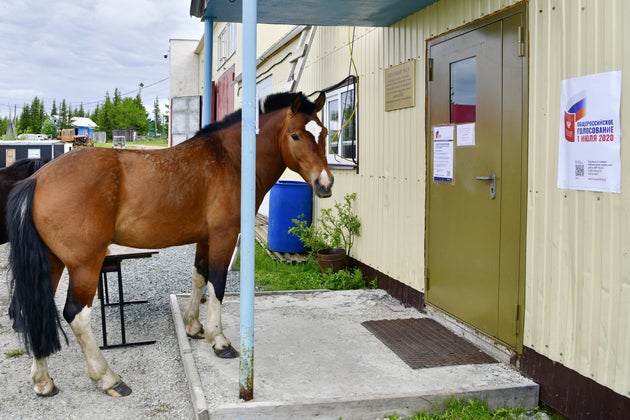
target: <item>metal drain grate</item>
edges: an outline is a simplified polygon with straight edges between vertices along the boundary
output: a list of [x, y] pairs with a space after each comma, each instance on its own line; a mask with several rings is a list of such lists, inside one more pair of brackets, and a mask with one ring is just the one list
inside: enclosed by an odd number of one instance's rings
[[382, 320], [365, 321], [361, 324], [367, 329], [413, 369], [468, 364], [498, 363], [495, 359], [485, 353], [463, 338], [458, 336], [437, 322], [429, 318], [412, 318], [408, 319]]

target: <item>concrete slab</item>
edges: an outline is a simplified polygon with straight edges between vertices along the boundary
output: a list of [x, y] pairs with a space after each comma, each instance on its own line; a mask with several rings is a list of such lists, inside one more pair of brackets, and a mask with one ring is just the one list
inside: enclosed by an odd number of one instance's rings
[[[490, 407], [517, 406], [532, 408], [538, 404], [538, 385], [521, 375], [512, 367], [504, 363], [452, 366], [413, 370], [360, 324], [366, 320], [426, 317], [415, 309], [406, 308], [382, 290], [356, 290], [352, 291], [318, 291], [271, 293], [257, 293], [255, 300], [254, 400], [246, 402], [239, 400], [239, 359], [225, 360], [217, 358], [209, 345], [203, 340], [186, 339], [181, 316], [188, 301], [188, 295], [171, 296], [175, 324], [197, 418], [257, 418], [292, 419], [296, 418], [349, 419], [375, 419], [396, 413], [402, 417], [422, 411], [436, 411], [453, 396], [487, 400]], [[223, 330], [235, 347], [239, 349], [239, 294], [227, 294], [223, 302]], [[200, 313], [205, 314], [204, 304]]]

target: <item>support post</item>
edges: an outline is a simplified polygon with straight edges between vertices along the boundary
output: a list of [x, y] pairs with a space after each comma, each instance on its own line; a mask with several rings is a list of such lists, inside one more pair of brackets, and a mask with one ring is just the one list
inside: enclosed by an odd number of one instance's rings
[[204, 41], [203, 56], [204, 60], [203, 67], [203, 80], [202, 103], [202, 111], [201, 122], [202, 128], [211, 123], [213, 119], [212, 82], [212, 74], [213, 70], [212, 66], [213, 42], [213, 20], [209, 17], [204, 17]]
[[256, 120], [257, 115], [256, 92], [256, 46], [257, 0], [244, 0], [242, 6], [243, 35], [242, 40], [243, 61], [242, 78], [243, 90], [242, 113], [242, 140], [241, 195], [241, 251], [240, 290], [240, 359], [239, 394], [240, 398], [246, 401], [253, 399], [254, 381], [254, 269], [255, 259], [254, 255], [255, 239], [255, 198], [256, 186], [255, 182], [256, 164]]

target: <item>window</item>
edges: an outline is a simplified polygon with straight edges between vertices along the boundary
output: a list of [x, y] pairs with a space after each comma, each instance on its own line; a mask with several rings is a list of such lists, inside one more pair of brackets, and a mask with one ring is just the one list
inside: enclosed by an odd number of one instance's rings
[[326, 103], [323, 109], [323, 123], [328, 128], [327, 147], [327, 157], [329, 164], [341, 165], [354, 167], [356, 165], [357, 151], [357, 112], [355, 92], [355, 80], [352, 78], [339, 87], [326, 91]]
[[466, 123], [475, 122], [476, 118], [476, 56], [450, 64], [451, 96], [451, 123]]
[[227, 23], [223, 30], [221, 32], [218, 37], [219, 59], [219, 66], [226, 62], [235, 52], [236, 48], [236, 25], [232, 23]]

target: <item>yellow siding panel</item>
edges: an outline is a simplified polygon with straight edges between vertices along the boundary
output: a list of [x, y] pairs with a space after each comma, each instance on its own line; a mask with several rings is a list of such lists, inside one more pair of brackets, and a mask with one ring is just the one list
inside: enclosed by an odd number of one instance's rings
[[[558, 136], [560, 113], [560, 83], [564, 79], [593, 73], [630, 68], [630, 29], [624, 22], [630, 21], [630, 2], [623, 0], [532, 0], [528, 3], [529, 39], [529, 110], [526, 290], [524, 345], [626, 396], [630, 396], [630, 184], [630, 148], [622, 147], [622, 194], [614, 194], [557, 189]], [[425, 186], [426, 179], [425, 128], [425, 60], [427, 40], [520, 2], [516, 0], [442, 0], [387, 28], [355, 28], [319, 27], [298, 89], [308, 94], [335, 84], [355, 71], [351, 65], [350, 41], [359, 78], [359, 171], [334, 169], [336, 179], [333, 198], [314, 201], [316, 215], [322, 206], [330, 206], [349, 192], [357, 192], [356, 210], [363, 222], [362, 235], [357, 241], [351, 255], [384, 273], [420, 291], [424, 290]], [[416, 59], [416, 107], [384, 112], [383, 72], [386, 68]], [[630, 119], [624, 115], [625, 99], [630, 93], [630, 78], [624, 75], [622, 91], [622, 133], [630, 133]], [[284, 76], [285, 70], [276, 68], [273, 75]]]
[[[630, 149], [622, 147], [622, 194], [616, 194], [557, 189], [558, 138], [560, 114], [560, 84], [563, 79], [595, 73], [630, 68], [630, 50], [627, 42], [630, 32], [624, 24], [630, 17], [630, 4], [621, 0], [601, 1], [536, 0], [529, 3], [529, 20], [530, 53], [528, 223], [526, 281], [526, 303], [524, 344], [542, 354], [626, 396], [630, 395], [630, 332], [627, 321], [630, 317], [630, 277], [629, 170]], [[624, 117], [622, 104], [621, 132], [628, 132], [630, 120]], [[630, 94], [630, 84], [624, 74], [622, 98]]]
[[[386, 28], [354, 28], [353, 56], [359, 77], [359, 164], [358, 173], [352, 170], [335, 170], [336, 181], [332, 200], [316, 200], [314, 207], [317, 215], [321, 206], [330, 206], [349, 192], [358, 192], [356, 208], [364, 226], [352, 252], [353, 256], [386, 274], [420, 291], [424, 291], [425, 179], [426, 171], [425, 136], [425, 69], [426, 40], [430, 38], [491, 14], [518, 1], [495, 1], [443, 0]], [[308, 93], [333, 85], [346, 77], [351, 66], [349, 42], [353, 29], [332, 27], [319, 27], [299, 89]], [[388, 112], [384, 112], [383, 70], [416, 59], [416, 107]]]

